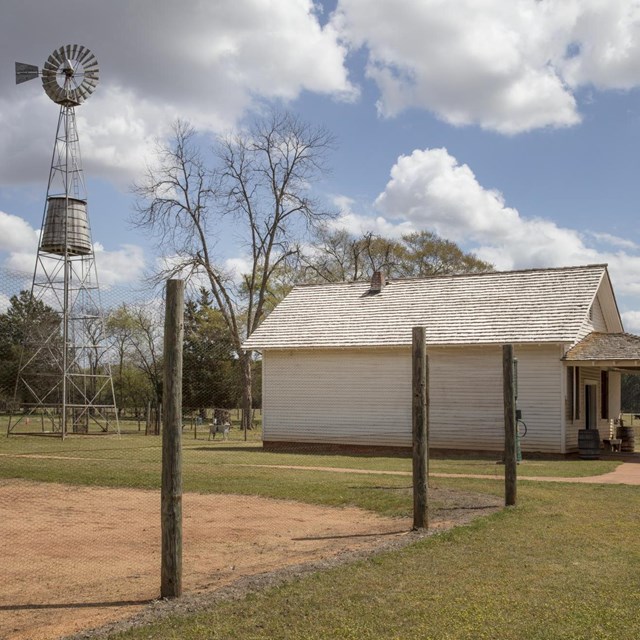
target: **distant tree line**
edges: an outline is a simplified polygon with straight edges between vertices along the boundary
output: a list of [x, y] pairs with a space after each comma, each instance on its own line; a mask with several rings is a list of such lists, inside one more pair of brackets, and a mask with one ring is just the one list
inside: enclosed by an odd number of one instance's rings
[[[106, 312], [103, 323], [91, 325], [92, 338], [108, 345], [107, 355], [101, 361], [86, 364], [93, 372], [104, 371], [107, 363], [111, 368], [116, 403], [121, 418], [144, 418], [149, 407], [157, 411], [162, 401], [162, 372], [163, 320], [161, 311], [156, 304], [123, 303], [116, 308]], [[195, 299], [187, 301], [185, 309], [183, 404], [186, 409], [204, 414], [207, 409], [238, 407], [242, 396], [242, 388], [237, 355], [220, 312], [212, 306], [210, 294], [202, 288]], [[0, 409], [5, 410], [12, 406], [17, 409], [22, 402], [34, 400], [27, 392], [16, 383], [20, 361], [24, 357], [27, 335], [30, 334], [30, 344], [44, 342], [61, 322], [59, 314], [41, 301], [30, 301], [30, 292], [23, 291], [11, 298], [7, 311], [0, 315]], [[44, 360], [51, 351], [51, 347], [42, 352], [32, 364], [33, 368], [52, 370], [53, 366]], [[260, 361], [253, 362], [256, 379], [260, 379]], [[259, 392], [254, 399], [253, 406], [260, 406]], [[62, 348], [60, 338], [55, 347]]]

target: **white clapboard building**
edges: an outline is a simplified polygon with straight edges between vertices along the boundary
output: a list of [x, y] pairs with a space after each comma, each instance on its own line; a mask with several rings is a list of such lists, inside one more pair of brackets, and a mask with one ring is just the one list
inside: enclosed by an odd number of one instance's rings
[[429, 442], [432, 449], [487, 451], [500, 451], [504, 445], [502, 344], [513, 344], [518, 363], [518, 405], [528, 429], [522, 444], [523, 451], [565, 454], [578, 450], [578, 429], [598, 428], [602, 439], [609, 438], [610, 420], [619, 415], [621, 372], [640, 367], [640, 338], [624, 332], [606, 264], [575, 267], [389, 280], [376, 273], [371, 283], [363, 282], [296, 286], [243, 345], [247, 349], [261, 352], [263, 360], [263, 437], [265, 447], [276, 448], [319, 443], [341, 447], [411, 447], [411, 353], [412, 327], [425, 326], [429, 361]]

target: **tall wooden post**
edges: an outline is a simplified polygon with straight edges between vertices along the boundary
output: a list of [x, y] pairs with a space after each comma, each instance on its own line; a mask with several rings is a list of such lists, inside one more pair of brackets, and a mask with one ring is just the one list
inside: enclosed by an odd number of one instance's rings
[[182, 592], [182, 468], [181, 449], [182, 397], [182, 351], [184, 327], [184, 283], [181, 279], [167, 281], [164, 345], [164, 380], [163, 385], [164, 427], [162, 431], [162, 477], [161, 500], [161, 598], [178, 598]]
[[424, 327], [414, 327], [412, 331], [412, 399], [413, 471], [413, 529], [428, 529], [428, 360], [426, 352], [426, 336]]
[[516, 505], [517, 495], [517, 470], [516, 447], [516, 418], [513, 345], [503, 345], [503, 385], [504, 407], [505, 447], [504, 453], [505, 469], [505, 506], [511, 506]]

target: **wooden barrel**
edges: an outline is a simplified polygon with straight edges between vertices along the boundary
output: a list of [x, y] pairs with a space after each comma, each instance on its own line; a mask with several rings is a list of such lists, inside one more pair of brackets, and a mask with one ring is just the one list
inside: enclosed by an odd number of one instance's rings
[[621, 439], [621, 452], [634, 452], [635, 448], [635, 439], [634, 428], [630, 426], [621, 426], [617, 428], [617, 437]]
[[587, 460], [592, 460], [599, 459], [600, 455], [600, 437], [598, 429], [582, 429], [578, 431], [578, 448], [579, 458]]

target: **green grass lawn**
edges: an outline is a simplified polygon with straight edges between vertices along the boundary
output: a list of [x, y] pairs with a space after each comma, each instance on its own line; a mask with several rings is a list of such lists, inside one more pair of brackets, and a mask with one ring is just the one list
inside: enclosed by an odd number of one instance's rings
[[[399, 551], [386, 553], [347, 567], [327, 571], [194, 614], [169, 618], [156, 624], [113, 636], [119, 640], [292, 639], [330, 639], [511, 640], [636, 640], [640, 635], [640, 557], [638, 487], [526, 483], [519, 488], [519, 506], [423, 541]], [[496, 483], [486, 480], [446, 480], [437, 483], [474, 491], [497, 491]]]
[[[640, 517], [638, 487], [523, 482], [519, 488], [519, 506], [395, 552], [383, 554], [357, 564], [324, 572], [186, 617], [173, 618], [116, 637], [123, 639], [288, 638], [501, 639], [635, 639], [640, 637]], [[407, 475], [352, 474], [304, 469], [266, 468], [258, 465], [348, 468], [374, 471], [410, 471], [410, 459], [360, 456], [268, 453], [261, 450], [258, 442], [193, 440], [184, 432], [184, 485], [185, 491], [245, 493], [330, 505], [355, 505], [386, 515], [410, 515], [411, 506], [410, 479]], [[160, 479], [160, 437], [130, 436], [69, 437], [64, 443], [56, 438], [16, 436], [0, 440], [0, 477], [104, 486], [158, 488]], [[503, 469], [491, 459], [433, 459], [431, 471], [447, 473], [482, 473], [487, 479], [432, 478], [432, 485], [501, 495]], [[612, 470], [617, 463], [610, 461], [535, 461], [525, 461], [519, 468], [520, 475], [591, 475]]]
[[[409, 493], [398, 490], [411, 487], [411, 460], [407, 458], [337, 455], [269, 453], [262, 450], [259, 441], [241, 441], [242, 434], [234, 430], [229, 441], [194, 440], [186, 430], [183, 441], [184, 457], [183, 466], [185, 491], [247, 494], [298, 500], [311, 503], [337, 506], [352, 505], [372, 510], [385, 515], [410, 515], [411, 505]], [[154, 489], [160, 486], [161, 439], [156, 436], [133, 435], [109, 436], [72, 436], [63, 441], [53, 437], [15, 436], [0, 438], [0, 478], [21, 478], [45, 482]], [[611, 461], [524, 461], [519, 468], [520, 477], [542, 475], [574, 476], [602, 474], [613, 469], [618, 463]], [[497, 487], [505, 470], [492, 459], [434, 459], [430, 467], [432, 472], [481, 474], [496, 478]], [[402, 471], [405, 475], [351, 474], [311, 470], [304, 467], [322, 467], [384, 471]], [[302, 468], [286, 469], [287, 465]]]

